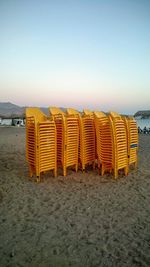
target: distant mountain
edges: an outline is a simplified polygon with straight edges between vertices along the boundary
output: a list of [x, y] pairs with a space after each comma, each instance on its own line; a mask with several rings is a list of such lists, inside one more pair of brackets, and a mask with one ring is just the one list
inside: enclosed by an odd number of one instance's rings
[[22, 117], [25, 111], [25, 108], [23, 107], [21, 107], [17, 105], [13, 104], [9, 102], [0, 102], [0, 117], [7, 118], [20, 117], [20, 116]]
[[[16, 117], [20, 118], [24, 118], [25, 116], [25, 109], [28, 107], [21, 107], [12, 103], [8, 102], [0, 102], [0, 117], [3, 118], [16, 118]], [[41, 110], [47, 115], [49, 115], [49, 111], [48, 108], [44, 107], [40, 107]], [[64, 112], [66, 109], [62, 107], [63, 108], [61, 108]]]
[[139, 111], [134, 114], [134, 118], [135, 117], [138, 118], [136, 117], [143, 118], [150, 118], [150, 110], [142, 110], [144, 111]]

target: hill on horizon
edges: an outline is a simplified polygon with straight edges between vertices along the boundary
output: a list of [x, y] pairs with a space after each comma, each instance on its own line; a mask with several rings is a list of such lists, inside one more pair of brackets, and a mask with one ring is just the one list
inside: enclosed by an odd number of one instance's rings
[[[0, 102], [0, 117], [3, 118], [16, 118], [16, 117], [20, 118], [24, 118], [25, 116], [25, 110], [28, 106], [21, 107], [21, 106], [14, 104], [10, 102]], [[150, 110], [144, 110], [142, 111], [137, 111], [134, 115], [134, 117], [149, 118], [150, 116]], [[48, 107], [38, 107], [47, 115], [49, 115], [49, 112]], [[62, 107], [59, 108], [63, 110], [64, 111], [66, 111], [66, 108]], [[34, 105], [33, 107], [35, 107]]]
[[[25, 116], [25, 109], [29, 106], [23, 107], [22, 107], [18, 105], [14, 104], [10, 102], [0, 102], [0, 117], [3, 118], [16, 118], [16, 117], [20, 118], [24, 118]], [[38, 107], [47, 115], [49, 115], [49, 112], [48, 107]], [[62, 110], [65, 111], [65, 108], [61, 107]]]
[[0, 102], [0, 117], [5, 118], [9, 118], [18, 117], [16, 116], [21, 117], [19, 116], [23, 117], [24, 116], [25, 108], [26, 107], [21, 107], [17, 105], [10, 102]]

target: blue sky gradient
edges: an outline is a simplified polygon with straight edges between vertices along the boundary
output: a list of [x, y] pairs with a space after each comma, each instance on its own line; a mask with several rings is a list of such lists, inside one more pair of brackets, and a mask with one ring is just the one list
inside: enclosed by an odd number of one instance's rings
[[113, 110], [124, 113], [133, 113], [140, 109], [150, 109], [150, 1], [140, 1], [136, 0], [124, 1], [115, 0], [109, 1], [105, 0], [55, 1], [38, 1], [0, 0], [0, 101], [10, 101], [20, 105], [47, 106], [51, 105], [56, 106], [73, 107], [78, 109], [87, 108], [106, 111]]

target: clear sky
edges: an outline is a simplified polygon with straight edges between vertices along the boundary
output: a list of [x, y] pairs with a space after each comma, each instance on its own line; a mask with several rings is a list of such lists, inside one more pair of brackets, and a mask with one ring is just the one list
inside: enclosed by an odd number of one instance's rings
[[0, 102], [4, 102], [9, 101], [19, 105], [42, 106], [58, 106], [71, 107], [79, 109], [86, 108], [105, 111], [114, 110], [119, 112], [132, 114], [138, 110], [145, 109], [150, 109], [150, 0], [60, 0], [24, 0], [0, 0]]

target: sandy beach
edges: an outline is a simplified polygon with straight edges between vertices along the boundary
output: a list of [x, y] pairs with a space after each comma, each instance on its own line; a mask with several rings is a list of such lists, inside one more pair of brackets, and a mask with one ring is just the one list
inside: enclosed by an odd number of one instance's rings
[[69, 170], [66, 179], [61, 174], [55, 179], [52, 172], [48, 173], [44, 176], [43, 182], [38, 184], [29, 180], [28, 169], [25, 156], [25, 128], [11, 127], [1, 127], [0, 130], [0, 266], [41, 267], [41, 266], [58, 267], [87, 267], [114, 266], [141, 267], [150, 266], [150, 173], [150, 135], [141, 134], [139, 137], [139, 157], [138, 170], [131, 170], [128, 177], [121, 176], [116, 182], [111, 176], [107, 175], [102, 177], [98, 175], [98, 171], [89, 170], [83, 173], [79, 170], [77, 174], [73, 170]]

